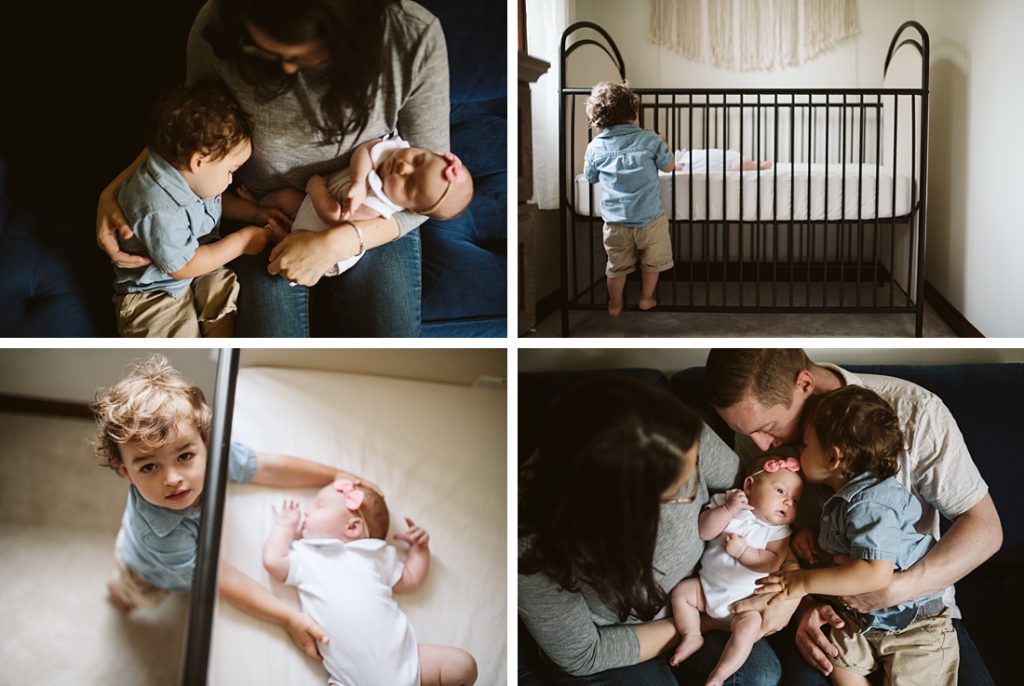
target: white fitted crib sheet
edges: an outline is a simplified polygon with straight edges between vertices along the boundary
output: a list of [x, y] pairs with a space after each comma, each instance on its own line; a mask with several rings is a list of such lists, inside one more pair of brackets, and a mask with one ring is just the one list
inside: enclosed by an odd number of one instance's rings
[[[872, 219], [876, 217], [876, 175], [879, 218], [902, 216], [910, 213], [912, 184], [910, 175], [897, 174], [894, 193], [892, 173], [884, 166], [848, 164], [796, 164], [780, 163], [767, 170], [739, 172], [659, 172], [663, 207], [672, 208], [673, 180], [675, 191], [675, 211], [668, 213], [672, 220], [690, 219], [690, 192], [692, 179], [694, 220], [723, 220], [723, 191], [726, 220], [739, 221], [742, 189], [742, 218], [747, 221], [762, 220], [825, 220], [839, 220]], [[599, 183], [593, 186], [594, 210], [590, 204], [590, 186], [581, 173], [574, 181], [575, 210], [579, 215], [600, 217], [601, 188]], [[776, 197], [778, 201], [777, 216], [773, 207]]]
[[[391, 535], [403, 529], [406, 515], [429, 531], [432, 560], [427, 582], [415, 593], [395, 596], [399, 605], [408, 616], [420, 642], [453, 645], [466, 649], [477, 659], [480, 685], [504, 683], [506, 676], [506, 397], [503, 391], [347, 373], [271, 368], [244, 368], [239, 372], [232, 436], [259, 451], [289, 454], [340, 467], [377, 483], [385, 493], [391, 510]], [[327, 672], [299, 651], [284, 630], [246, 615], [218, 599], [214, 625], [209, 677], [210, 685], [260, 684], [324, 686]], [[273, 526], [271, 507], [292, 496], [305, 505], [311, 501], [317, 489], [280, 489], [232, 484], [228, 486], [220, 555], [289, 604], [298, 607], [296, 590], [271, 580], [261, 565], [262, 544]], [[401, 557], [405, 544], [397, 543]]]

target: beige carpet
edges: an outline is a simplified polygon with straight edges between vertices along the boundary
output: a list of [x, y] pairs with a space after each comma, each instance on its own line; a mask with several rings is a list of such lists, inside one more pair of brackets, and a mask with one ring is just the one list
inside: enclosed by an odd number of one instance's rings
[[88, 441], [94, 428], [90, 421], [0, 413], [0, 445], [4, 445], [0, 466], [0, 614], [4, 621], [4, 635], [0, 643], [0, 686], [86, 684], [143, 684], [150, 686], [178, 684], [188, 598], [177, 595], [160, 607], [125, 617], [107, 601], [104, 584], [113, 567], [113, 546], [126, 496], [126, 482], [107, 469], [96, 466]]

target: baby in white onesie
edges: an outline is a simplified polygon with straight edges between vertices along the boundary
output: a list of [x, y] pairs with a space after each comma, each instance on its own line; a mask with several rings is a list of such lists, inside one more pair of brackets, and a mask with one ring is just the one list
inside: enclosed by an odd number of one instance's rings
[[797, 459], [771, 456], [760, 460], [755, 471], [745, 478], [742, 488], [713, 496], [709, 507], [699, 515], [698, 531], [702, 540], [709, 541], [700, 563], [699, 578], [684, 579], [671, 591], [674, 622], [683, 639], [669, 662], [676, 666], [698, 650], [704, 642], [700, 629], [701, 613], [729, 626], [731, 635], [717, 664], [708, 679], [707, 684], [718, 686], [742, 667], [756, 641], [760, 638], [761, 616], [756, 610], [733, 614], [729, 605], [753, 594], [756, 580], [780, 568], [786, 557], [789, 539], [803, 482], [798, 473], [800, 467]]
[[773, 162], [767, 161], [756, 162], [748, 158], [743, 158], [737, 150], [709, 149], [687, 149], [683, 148], [675, 151], [675, 168], [676, 172], [736, 171], [740, 170], [747, 171], [771, 168]]
[[312, 507], [304, 516], [297, 502], [287, 499], [275, 513], [276, 526], [264, 545], [263, 557], [266, 570], [275, 580], [297, 587], [303, 612], [323, 628], [329, 639], [320, 647], [330, 686], [368, 686], [473, 685], [478, 671], [473, 657], [466, 651], [453, 647], [417, 644], [415, 633], [391, 594], [416, 590], [424, 581], [429, 568], [429, 535], [406, 517], [407, 531], [394, 537], [411, 546], [405, 563], [399, 560], [395, 549], [384, 541], [389, 527], [389, 514], [383, 498], [376, 490], [341, 478], [318, 492]]
[[[434, 152], [412, 146], [396, 134], [366, 141], [355, 148], [351, 156], [349, 168], [338, 170], [325, 178], [314, 174], [306, 184], [306, 195], [294, 188], [284, 188], [273, 191], [259, 199], [260, 206], [279, 208], [293, 219], [291, 231], [324, 231], [344, 223], [369, 220], [379, 217], [388, 219], [396, 212], [407, 210], [441, 220], [454, 218], [466, 209], [473, 196], [472, 176], [455, 154]], [[363, 256], [363, 236], [358, 224], [353, 223], [360, 245], [360, 251], [354, 256], [335, 265], [324, 276], [335, 276], [349, 269]]]

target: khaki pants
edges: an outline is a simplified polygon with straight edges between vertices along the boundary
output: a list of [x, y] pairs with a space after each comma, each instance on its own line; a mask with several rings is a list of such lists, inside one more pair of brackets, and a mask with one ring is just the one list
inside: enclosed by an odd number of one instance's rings
[[673, 266], [671, 241], [669, 233], [667, 215], [663, 214], [650, 224], [639, 227], [627, 226], [606, 222], [603, 229], [603, 242], [608, 258], [605, 275], [609, 278], [623, 277], [634, 271], [638, 257], [641, 263], [641, 269], [646, 272], [660, 272], [668, 270]]
[[115, 545], [115, 558], [117, 569], [117, 573], [111, 583], [117, 595], [128, 604], [138, 608], [152, 607], [163, 601], [170, 592], [158, 587], [144, 580], [132, 569], [125, 564], [120, 552], [120, 548], [124, 533], [122, 528], [118, 533]]
[[206, 336], [227, 316], [236, 312], [239, 287], [234, 272], [222, 267], [212, 272], [196, 277], [180, 297], [175, 298], [163, 292], [115, 294], [113, 300], [117, 313], [119, 335], [123, 337], [196, 337]]
[[959, 661], [958, 639], [947, 608], [939, 615], [918, 619], [903, 631], [896, 633], [875, 630], [861, 634], [858, 617], [855, 613], [838, 611], [845, 623], [843, 629], [831, 629], [831, 640], [840, 652], [834, 662], [836, 667], [864, 676], [884, 669], [884, 686], [956, 686]]

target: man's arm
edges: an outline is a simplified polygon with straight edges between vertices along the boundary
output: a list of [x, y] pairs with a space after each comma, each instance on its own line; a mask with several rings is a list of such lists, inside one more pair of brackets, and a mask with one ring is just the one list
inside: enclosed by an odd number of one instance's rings
[[328, 638], [325, 632], [307, 616], [288, 605], [272, 594], [268, 590], [227, 562], [220, 561], [218, 571], [218, 589], [220, 596], [245, 613], [262, 620], [271, 622], [280, 626], [288, 632], [296, 645], [312, 659], [321, 660], [316, 646], [317, 642], [328, 643]]
[[845, 596], [841, 600], [857, 611], [868, 612], [881, 608], [894, 606], [906, 601], [935, 593], [959, 581], [993, 555], [1002, 546], [1002, 531], [1000, 519], [990, 495], [986, 494], [979, 502], [954, 520], [950, 528], [927, 554], [907, 571], [894, 574], [891, 584], [876, 592]]
[[322, 487], [340, 478], [348, 479], [368, 487], [382, 495], [379, 488], [374, 484], [346, 471], [327, 465], [296, 457], [279, 454], [257, 452], [257, 467], [252, 483], [258, 485], [281, 487]]

